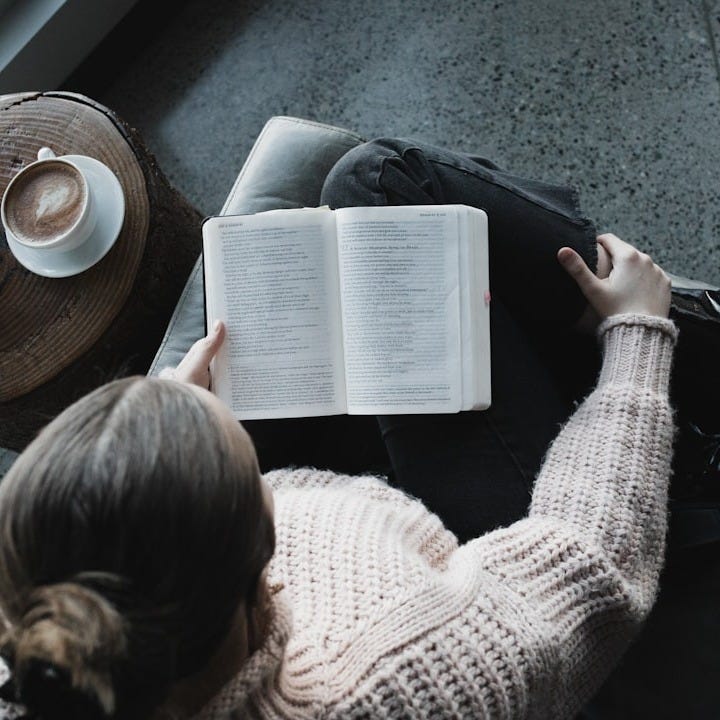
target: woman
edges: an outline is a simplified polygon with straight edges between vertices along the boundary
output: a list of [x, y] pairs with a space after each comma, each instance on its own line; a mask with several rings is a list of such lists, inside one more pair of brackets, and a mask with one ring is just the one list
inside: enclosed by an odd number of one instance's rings
[[[596, 388], [575, 411], [544, 455], [526, 518], [462, 543], [419, 500], [373, 476], [353, 477], [307, 468], [260, 473], [252, 441], [224, 405], [208, 391], [208, 364], [225, 337], [222, 323], [196, 345], [168, 379], [127, 378], [100, 388], [64, 412], [25, 450], [0, 486], [0, 599], [6, 623], [1, 648], [13, 675], [12, 693], [40, 718], [285, 717], [571, 717], [597, 688], [641, 624], [653, 603], [664, 550], [666, 504], [673, 426], [667, 391], [676, 327], [667, 319], [671, 286], [665, 274], [647, 257], [611, 234], [598, 237], [598, 249], [560, 189], [508, 177], [489, 164], [470, 159], [459, 168], [435, 151], [383, 141], [365, 146], [342, 161], [328, 180], [325, 197], [334, 206], [344, 201], [413, 202], [415, 189], [442, 190], [451, 203], [460, 189], [497, 219], [493, 276], [493, 374], [502, 378], [498, 352], [514, 349], [515, 321], [504, 309], [520, 302], [512, 293], [513, 278], [544, 286], [544, 307], [521, 307], [523, 340], [537, 324], [588, 327], [598, 320], [604, 359]], [[398, 484], [420, 497], [432, 476], [457, 505], [471, 505], [459, 525], [468, 533], [473, 514], [483, 515], [476, 529], [525, 510], [527, 488], [508, 486], [509, 506], [496, 503], [506, 488], [487, 482], [485, 475], [526, 477], [529, 465], [511, 449], [485, 464], [473, 445], [500, 445], [511, 436], [494, 427], [496, 418], [512, 424], [511, 409], [502, 406], [506, 384], [494, 388], [491, 414], [380, 419]], [[528, 254], [556, 258], [582, 292], [553, 274], [530, 273], [515, 255], [499, 267], [498, 244], [522, 240], [537, 230], [542, 240]], [[466, 495], [470, 462], [478, 460], [474, 475], [487, 498]], [[524, 414], [516, 409], [517, 442], [524, 438]]]

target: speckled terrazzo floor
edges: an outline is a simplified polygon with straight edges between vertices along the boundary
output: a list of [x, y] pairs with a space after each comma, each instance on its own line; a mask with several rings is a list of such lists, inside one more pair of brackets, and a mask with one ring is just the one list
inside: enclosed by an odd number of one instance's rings
[[[63, 87], [92, 95], [138, 129], [169, 179], [206, 215], [218, 211], [263, 124], [271, 115], [288, 114], [342, 126], [366, 136], [401, 135], [483, 155], [519, 174], [577, 186], [585, 211], [602, 231], [612, 231], [647, 251], [668, 271], [720, 285], [720, 0], [447, 0], [367, 0], [361, 3], [348, 0], [189, 0], [171, 3], [144, 0]], [[664, 579], [662, 594], [645, 632], [584, 717], [588, 719], [675, 718], [706, 720], [720, 716], [720, 554], [717, 550], [680, 557]], [[165, 12], [161, 24], [150, 18], [150, 6]]]
[[613, 231], [648, 251], [669, 271], [720, 284], [720, 93], [717, 49], [720, 42], [720, 2], [713, 0], [508, 0], [493, 3], [485, 0], [370, 0], [365, 2], [289, 0], [194, 0], [172, 5], [166, 20], [132, 62], [126, 64], [94, 95], [140, 129], [169, 178], [205, 213], [217, 212], [262, 125], [272, 114], [289, 114], [344, 126], [368, 137], [384, 134], [409, 136], [486, 156], [516, 173], [578, 186], [584, 209], [602, 231]]

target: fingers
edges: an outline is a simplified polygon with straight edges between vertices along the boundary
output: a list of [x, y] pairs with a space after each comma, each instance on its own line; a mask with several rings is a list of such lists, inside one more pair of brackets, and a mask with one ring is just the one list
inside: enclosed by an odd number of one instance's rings
[[600, 282], [596, 276], [590, 269], [580, 255], [572, 249], [568, 247], [563, 247], [558, 251], [557, 256], [560, 263], [566, 271], [575, 281], [587, 299], [591, 302], [591, 298], [597, 294], [601, 287]]
[[605, 233], [596, 238], [597, 242], [608, 252], [614, 265], [618, 260], [631, 258], [635, 256], [644, 255], [632, 245], [621, 239], [617, 236], [611, 233]]
[[633, 248], [629, 244], [622, 240], [617, 236], [611, 233], [605, 233], [598, 236], [596, 239], [611, 256], [615, 256], [622, 253], [624, 250]]
[[214, 325], [211, 331], [207, 336], [196, 341], [179, 363], [176, 368], [161, 372], [161, 377], [199, 386], [207, 389], [210, 384], [210, 373], [209, 369], [210, 363], [220, 348], [226, 336], [225, 324], [218, 320]]
[[208, 361], [217, 353], [225, 338], [226, 330], [224, 323], [220, 320], [216, 320], [211, 331], [205, 339], [204, 337], [205, 344], [204, 349], [206, 354], [209, 354]]
[[643, 252], [611, 233], [607, 233], [597, 237], [598, 242], [609, 254], [614, 265], [623, 262], [631, 265], [638, 264], [648, 267], [650, 266], [657, 267], [650, 256]]
[[220, 320], [216, 320], [212, 329], [208, 335], [195, 342], [187, 355], [192, 355], [194, 362], [207, 365], [217, 353], [225, 338], [226, 332], [225, 325]]
[[607, 253], [611, 261], [611, 271], [605, 280], [597, 278], [577, 253], [569, 248], [561, 248], [558, 252], [558, 259], [565, 269], [575, 280], [589, 303], [601, 319], [615, 314], [634, 313], [667, 317], [670, 301], [669, 281], [660, 267], [655, 264], [650, 256], [638, 250], [611, 233], [598, 236], [597, 242]]

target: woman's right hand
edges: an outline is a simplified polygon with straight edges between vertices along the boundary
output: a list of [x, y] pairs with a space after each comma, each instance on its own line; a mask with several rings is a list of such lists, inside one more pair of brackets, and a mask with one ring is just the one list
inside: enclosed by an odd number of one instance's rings
[[668, 316], [671, 298], [671, 281], [665, 273], [649, 256], [612, 234], [599, 235], [597, 240], [611, 257], [612, 268], [608, 277], [604, 279], [598, 278], [575, 251], [568, 247], [561, 248], [556, 256], [563, 267], [574, 279], [591, 306], [602, 319], [614, 314], [633, 313], [664, 317]]

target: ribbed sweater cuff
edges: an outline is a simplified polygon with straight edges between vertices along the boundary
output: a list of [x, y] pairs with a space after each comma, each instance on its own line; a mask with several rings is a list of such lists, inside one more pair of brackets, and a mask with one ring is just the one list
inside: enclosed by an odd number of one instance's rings
[[604, 360], [598, 383], [600, 385], [611, 383], [628, 383], [648, 391], [664, 394], [668, 391], [673, 352], [678, 333], [675, 324], [668, 319], [638, 314], [621, 314], [608, 317], [598, 328], [597, 334], [602, 343]]

